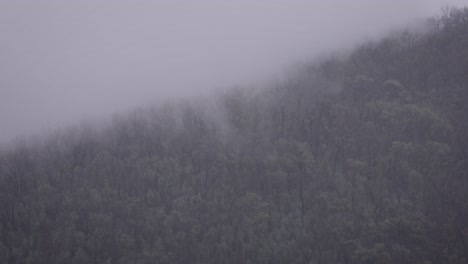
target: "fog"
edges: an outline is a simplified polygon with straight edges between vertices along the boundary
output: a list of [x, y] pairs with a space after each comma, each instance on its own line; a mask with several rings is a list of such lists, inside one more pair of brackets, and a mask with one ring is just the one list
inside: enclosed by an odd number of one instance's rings
[[408, 0], [301, 1], [297, 0], [279, 1], [254, 0], [246, 1], [125, 1], [119, 0], [95, 1], [16, 1], [0, 0], [0, 143], [11, 142], [15, 137], [50, 131], [90, 118], [102, 118], [137, 106], [172, 98], [196, 96], [228, 87], [254, 85], [275, 76], [294, 63], [311, 59], [322, 54], [351, 47], [365, 40], [377, 38], [396, 28], [400, 28], [437, 13], [446, 5], [461, 5], [464, 1]]

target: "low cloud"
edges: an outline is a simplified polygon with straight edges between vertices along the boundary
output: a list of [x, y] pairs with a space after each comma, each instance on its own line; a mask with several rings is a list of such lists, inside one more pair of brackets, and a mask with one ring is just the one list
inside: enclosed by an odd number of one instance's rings
[[189, 97], [232, 86], [248, 86], [271, 78], [295, 62], [308, 60], [325, 53], [347, 48], [365, 40], [377, 38], [395, 28], [402, 27], [419, 19], [434, 15], [445, 5], [461, 5], [463, 1], [429, 1], [415, 0], [381, 1], [367, 0], [345, 1], [245, 1], [126, 1], [122, 0], [106, 1], [14, 1], [0, 0], [0, 58], [0, 143], [8, 142], [17, 136], [40, 133], [78, 122], [85, 118], [102, 118], [140, 105], [176, 97]]

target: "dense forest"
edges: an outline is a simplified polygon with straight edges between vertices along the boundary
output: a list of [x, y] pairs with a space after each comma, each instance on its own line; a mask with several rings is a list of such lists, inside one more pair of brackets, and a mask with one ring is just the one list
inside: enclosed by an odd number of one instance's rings
[[56, 132], [51, 136], [24, 142], [0, 151], [0, 263], [344, 263], [468, 263], [468, 9], [446, 9], [439, 17], [428, 20], [424, 31], [400, 31], [380, 40], [363, 44], [346, 56], [333, 56], [304, 65], [284, 79], [265, 89], [231, 89], [211, 98], [170, 103], [152, 107], [143, 107], [130, 113], [118, 115], [104, 127], [80, 126]]

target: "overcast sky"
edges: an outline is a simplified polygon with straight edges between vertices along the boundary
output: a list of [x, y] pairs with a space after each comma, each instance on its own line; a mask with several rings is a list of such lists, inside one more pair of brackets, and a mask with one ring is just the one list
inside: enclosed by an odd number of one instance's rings
[[464, 5], [468, 1], [408, 0], [325, 0], [321, 1], [289, 0], [210, 0], [165, 1], [81, 0], [72, 1], [34, 0], [0, 0], [0, 143], [10, 142], [14, 137], [52, 130], [89, 118], [109, 116], [113, 113], [170, 97], [189, 96], [236, 85], [244, 86], [261, 81], [280, 73], [289, 65], [329, 52], [351, 47], [367, 39], [374, 39], [393, 29], [403, 27], [419, 19], [437, 14], [444, 5]]

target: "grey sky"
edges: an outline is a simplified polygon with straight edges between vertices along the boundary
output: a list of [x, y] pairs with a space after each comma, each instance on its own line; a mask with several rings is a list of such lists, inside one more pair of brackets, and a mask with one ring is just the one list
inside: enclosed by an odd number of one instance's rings
[[16, 136], [48, 131], [77, 122], [84, 118], [107, 116], [114, 112], [170, 97], [197, 95], [211, 90], [237, 85], [245, 85], [266, 79], [279, 73], [287, 66], [327, 52], [350, 46], [370, 38], [376, 38], [394, 28], [402, 27], [418, 19], [436, 14], [444, 4], [461, 5], [467, 1], [407, 0], [329, 0], [325, 1], [275, 0], [236, 0], [160, 1], [86, 0], [74, 1], [30, 0], [0, 0], [0, 143], [8, 142]]

